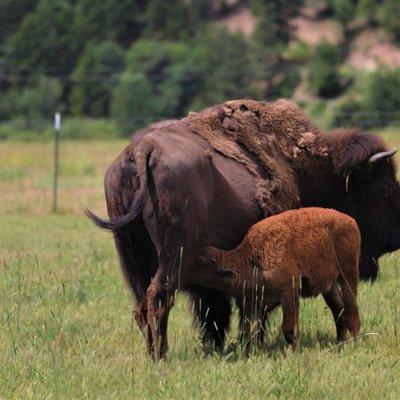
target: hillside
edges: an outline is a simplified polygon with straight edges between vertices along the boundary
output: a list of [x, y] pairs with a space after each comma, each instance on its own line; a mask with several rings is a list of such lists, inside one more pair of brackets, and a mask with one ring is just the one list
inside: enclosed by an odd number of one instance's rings
[[[369, 127], [394, 124], [399, 120], [400, 52], [399, 40], [400, 36], [400, 3], [395, 0], [327, 0], [323, 1], [279, 0], [272, 2], [265, 0], [174, 0], [166, 2], [161, 0], [107, 0], [94, 4], [89, 0], [3, 0], [0, 5], [0, 120], [24, 129], [42, 131], [56, 109], [74, 118], [112, 118], [117, 124], [118, 132], [127, 133], [157, 119], [180, 117], [190, 110], [196, 110], [231, 98], [248, 97], [267, 100], [279, 97], [291, 97], [302, 105], [326, 128], [336, 125], [358, 124]], [[9, 136], [3, 131], [0, 136]]]

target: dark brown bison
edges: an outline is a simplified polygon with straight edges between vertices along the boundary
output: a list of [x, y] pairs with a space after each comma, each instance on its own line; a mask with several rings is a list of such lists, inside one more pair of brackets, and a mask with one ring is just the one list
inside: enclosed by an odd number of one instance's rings
[[178, 121], [179, 120], [173, 119], [165, 119], [167, 120], [163, 120], [155, 122], [140, 130], [134, 132], [131, 137], [132, 142], [136, 141], [140, 139], [147, 133], [151, 130], [164, 128]]
[[222, 347], [226, 330], [230, 319], [230, 300], [227, 294], [198, 286], [186, 286], [182, 273], [190, 267], [199, 248], [208, 245], [230, 250], [238, 244], [249, 227], [264, 217], [302, 206], [315, 206], [338, 209], [354, 217], [359, 225], [363, 239], [360, 272], [363, 279], [374, 279], [377, 275], [379, 256], [400, 247], [400, 188], [395, 179], [395, 168], [392, 160], [395, 150], [389, 150], [379, 137], [354, 131], [338, 131], [327, 134], [320, 133], [303, 111], [290, 101], [281, 100], [271, 103], [263, 103], [247, 100], [236, 100], [205, 110], [159, 129], [151, 129], [125, 148], [109, 168], [105, 177], [105, 192], [110, 222], [88, 213], [96, 224], [113, 232], [122, 268], [136, 299], [135, 316], [140, 328], [146, 332], [150, 353], [155, 357], [164, 357], [167, 347], [167, 323], [175, 292], [179, 285], [189, 291], [205, 340], [211, 341], [215, 347]]
[[292, 345], [293, 350], [297, 348], [299, 317], [299, 296], [308, 297], [323, 294], [326, 303], [331, 310], [335, 321], [338, 341], [345, 342], [347, 330], [355, 337], [359, 335], [360, 319], [357, 303], [357, 288], [359, 277], [359, 261], [361, 241], [360, 231], [354, 219], [336, 210], [310, 207], [287, 211], [264, 219], [251, 227], [240, 244], [234, 250], [226, 251], [212, 247], [204, 247], [196, 257], [195, 266], [187, 271], [187, 281], [221, 290], [237, 297], [243, 297], [243, 328], [246, 356], [250, 350], [252, 328], [256, 326], [257, 313], [254, 305], [257, 301], [257, 308], [268, 313], [278, 306], [282, 306], [283, 317], [282, 330], [286, 340]]

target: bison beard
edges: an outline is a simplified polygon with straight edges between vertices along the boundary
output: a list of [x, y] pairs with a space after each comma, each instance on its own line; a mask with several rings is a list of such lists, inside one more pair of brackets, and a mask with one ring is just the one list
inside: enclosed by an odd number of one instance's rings
[[[302, 206], [314, 206], [334, 208], [352, 215], [360, 226], [364, 244], [361, 262], [361, 274], [363, 278], [375, 278], [377, 273], [376, 259], [383, 253], [400, 247], [399, 218], [400, 191], [395, 179], [395, 169], [389, 157], [393, 155], [379, 138], [354, 131], [342, 131], [321, 134], [299, 107], [284, 99], [273, 103], [262, 103], [246, 100], [237, 100], [213, 107], [176, 122], [149, 129], [124, 150], [106, 172], [105, 191], [110, 222], [89, 213], [90, 217], [101, 227], [113, 231], [122, 268], [136, 299], [136, 320], [147, 338], [150, 353], [155, 357], [164, 357], [167, 347], [167, 325], [168, 315], [178, 283], [190, 293], [205, 340], [210, 339], [217, 348], [222, 346], [230, 315], [230, 301], [223, 293], [209, 289], [185, 285], [185, 276], [198, 249], [206, 244], [228, 250], [238, 245], [249, 227], [264, 217]], [[384, 186], [390, 189], [390, 194], [383, 197], [376, 193], [376, 186]]]

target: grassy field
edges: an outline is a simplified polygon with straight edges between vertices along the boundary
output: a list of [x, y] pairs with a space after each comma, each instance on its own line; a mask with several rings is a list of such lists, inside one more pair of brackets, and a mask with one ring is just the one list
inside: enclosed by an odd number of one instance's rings
[[[103, 197], [102, 180], [106, 167], [124, 145], [123, 141], [101, 142], [62, 142], [60, 188], [60, 213], [51, 214], [52, 143], [0, 142], [0, 294], [1, 298], [0, 361], [0, 398], [67, 399], [255, 399], [259, 398], [302, 399], [397, 399], [399, 395], [400, 373], [400, 256], [388, 255], [380, 260], [382, 272], [376, 284], [360, 284], [359, 302], [362, 315], [362, 339], [343, 348], [335, 346], [334, 325], [330, 314], [321, 299], [303, 301], [301, 305], [301, 351], [296, 355], [286, 348], [280, 333], [281, 312], [277, 311], [271, 321], [267, 345], [245, 360], [236, 344], [237, 316], [234, 320], [226, 351], [221, 355], [204, 355], [196, 332], [191, 326], [191, 318], [184, 295], [180, 295], [170, 320], [170, 351], [167, 361], [155, 364], [146, 356], [144, 341], [132, 319], [132, 301], [121, 276], [111, 237], [95, 228], [82, 216], [81, 209], [86, 204], [104, 216], [105, 210]], [[398, 133], [388, 130], [382, 134], [391, 144], [400, 144]]]

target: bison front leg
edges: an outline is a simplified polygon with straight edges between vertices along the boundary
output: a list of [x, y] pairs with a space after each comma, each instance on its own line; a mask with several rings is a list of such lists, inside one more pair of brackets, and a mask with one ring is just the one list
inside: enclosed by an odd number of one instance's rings
[[231, 311], [231, 303], [228, 295], [220, 291], [204, 287], [191, 286], [186, 288], [190, 296], [190, 308], [194, 315], [194, 325], [200, 329], [203, 343], [206, 348], [210, 347], [215, 350], [219, 351], [223, 349], [225, 337], [229, 326]]

